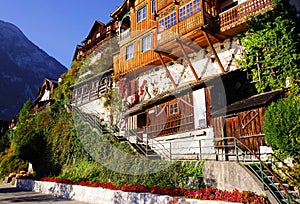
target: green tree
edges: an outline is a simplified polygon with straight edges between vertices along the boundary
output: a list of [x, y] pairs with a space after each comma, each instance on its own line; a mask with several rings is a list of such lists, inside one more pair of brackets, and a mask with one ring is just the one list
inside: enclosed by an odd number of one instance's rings
[[273, 103], [268, 107], [264, 116], [264, 123], [263, 128], [265, 136], [267, 143], [271, 146], [273, 150], [279, 150], [283, 156], [290, 156], [295, 159], [299, 164], [300, 160], [300, 101], [300, 96], [289, 96], [288, 98], [282, 99], [278, 101]]
[[287, 3], [282, 0], [277, 0], [273, 2], [277, 5], [273, 10], [251, 18], [249, 23], [251, 28], [241, 38], [242, 45], [245, 49], [241, 60], [239, 60], [241, 70], [248, 71], [250, 79], [254, 82], [258, 92], [263, 92], [278, 89], [286, 86], [286, 79], [289, 78], [292, 83], [292, 92], [298, 92], [298, 90], [300, 79], [300, 68], [299, 66], [300, 62], [299, 41], [300, 37], [299, 26], [297, 26], [297, 19], [295, 10]]

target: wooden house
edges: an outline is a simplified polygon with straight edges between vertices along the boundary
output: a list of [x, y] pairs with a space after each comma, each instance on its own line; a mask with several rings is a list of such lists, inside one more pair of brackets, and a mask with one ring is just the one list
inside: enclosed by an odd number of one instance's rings
[[94, 114], [107, 120], [108, 116], [108, 112], [104, 106], [104, 99], [102, 96], [107, 93], [113, 84], [112, 75], [113, 75], [112, 64], [112, 53], [117, 51], [119, 47], [116, 40], [118, 24], [114, 19], [105, 24], [99, 21], [95, 21], [95, 22], [87, 36], [82, 42], [82, 45], [77, 45], [74, 55], [73, 61], [82, 61], [82, 66], [75, 80], [75, 84], [70, 87], [71, 93], [71, 104], [80, 108], [84, 112]]
[[35, 113], [36, 112], [42, 108], [49, 108], [53, 101], [54, 101], [53, 98], [54, 90], [58, 85], [58, 81], [53, 79], [47, 78], [45, 78], [41, 86], [38, 91], [38, 97], [34, 100], [33, 105]]
[[[245, 76], [238, 71], [239, 67], [235, 59], [240, 57], [244, 50], [236, 37], [237, 33], [245, 31], [247, 27], [246, 20], [248, 16], [269, 10], [273, 8], [272, 0], [228, 0], [224, 1], [194, 0], [125, 0], [116, 10], [111, 13], [111, 17], [118, 22], [119, 44], [120, 50], [113, 55], [113, 73], [119, 77], [118, 87], [119, 93], [123, 100], [123, 105], [127, 110], [124, 115], [128, 137], [134, 136], [136, 142], [170, 141], [172, 146], [181, 146], [178, 142], [193, 138], [197, 140], [201, 138], [214, 138], [214, 132], [212, 120], [212, 113], [248, 96], [246, 91], [242, 91], [243, 84], [246, 80]], [[197, 150], [189, 148], [191, 152], [197, 152]], [[165, 148], [170, 150], [169, 143]]]
[[83, 58], [90, 55], [101, 45], [112, 38], [116, 35], [117, 26], [118, 24], [113, 20], [112, 20], [106, 24], [103, 23], [97, 20], [96, 20], [87, 36], [81, 43], [81, 45], [77, 45], [73, 56], [73, 61], [79, 61]]

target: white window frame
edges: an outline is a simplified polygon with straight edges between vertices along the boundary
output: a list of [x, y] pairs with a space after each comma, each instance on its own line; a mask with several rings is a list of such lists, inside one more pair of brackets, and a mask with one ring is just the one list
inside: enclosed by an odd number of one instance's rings
[[152, 33], [145, 36], [141, 39], [141, 52], [144, 53], [152, 49], [152, 34]]
[[126, 59], [127, 61], [133, 58], [134, 56], [134, 44], [131, 44], [127, 46], [126, 49]]
[[138, 8], [137, 15], [137, 23], [138, 23], [146, 19], [147, 17], [147, 5], [144, 6], [139, 9]]

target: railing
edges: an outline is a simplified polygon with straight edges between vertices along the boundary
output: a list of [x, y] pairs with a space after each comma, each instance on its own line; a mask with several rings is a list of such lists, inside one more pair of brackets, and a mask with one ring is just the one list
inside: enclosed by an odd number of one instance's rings
[[169, 28], [158, 34], [158, 44], [162, 44], [172, 41], [174, 41], [177, 36], [178, 35], [176, 30], [177, 30], [176, 26], [173, 26]]
[[[277, 177], [269, 168], [265, 163], [261, 161], [259, 157], [254, 153], [245, 145], [239, 141], [239, 140], [235, 139], [235, 150], [237, 155], [239, 150], [243, 153], [246, 153], [237, 145], [239, 144], [244, 148], [252, 155], [254, 156], [254, 158], [258, 160], [258, 164], [257, 162], [251, 162], [251, 165], [246, 165], [251, 169], [251, 170], [261, 181], [264, 185], [270, 192], [278, 202], [279, 203], [291, 203], [291, 199], [287, 190], [283, 185], [279, 179]], [[242, 160], [244, 163], [249, 164], [249, 160], [247, 163], [246, 162]]]
[[121, 33], [120, 32], [120, 37], [119, 42], [121, 42], [125, 40], [130, 38], [131, 30], [132, 29], [128, 29], [126, 30]]
[[92, 128], [94, 128], [98, 130], [100, 134], [103, 134], [104, 132], [102, 127], [97, 120], [97, 118], [92, 116], [89, 114], [82, 112], [78, 107], [74, 106], [72, 106], [72, 110], [80, 116], [83, 120], [84, 121], [88, 123]]
[[223, 12], [219, 14], [219, 22], [221, 31], [223, 31], [242, 23], [245, 22], [246, 18], [247, 17], [268, 9], [272, 8], [273, 4], [272, 5], [272, 0], [249, 0], [227, 11]]
[[179, 22], [179, 34], [183, 35], [195, 29], [200, 27], [203, 23], [203, 19], [201, 15], [199, 13], [197, 14], [192, 16], [188, 18], [183, 21]]
[[[164, 158], [171, 160], [234, 160], [238, 162], [242, 162], [246, 166], [260, 179], [266, 189], [268, 189], [277, 201], [279, 203], [290, 203], [291, 199], [286, 188], [285, 188], [281, 182], [277, 177], [264, 162], [260, 159], [260, 155], [255, 154], [252, 150], [239, 140], [234, 137], [206, 139], [193, 140], [191, 135], [190, 140], [177, 141], [177, 144], [181, 144], [189, 142], [189, 146], [188, 147], [181, 145], [172, 145], [176, 141], [159, 141], [160, 148], [153, 148], [152, 143], [148, 143], [155, 151], [159, 153], [164, 152]], [[229, 143], [222, 143], [219, 141], [225, 141], [223, 140], [233, 141]], [[166, 156], [167, 153], [170, 156]]]
[[[147, 157], [156, 156], [153, 152], [162, 154], [163, 158], [168, 160], [179, 159], [178, 156], [182, 160], [215, 160], [216, 158], [220, 158], [226, 160], [230, 157], [238, 162], [243, 162], [261, 181], [266, 189], [271, 193], [278, 203], [290, 203], [291, 199], [287, 190], [278, 178], [260, 158], [260, 156], [256, 155], [249, 147], [235, 137], [203, 139], [194, 139], [192, 134], [188, 139], [184, 139], [179, 143], [183, 144], [184, 142], [189, 144], [188, 149], [185, 145], [173, 147], [171, 141], [159, 141], [152, 139], [152, 141], [147, 140], [146, 144], [142, 142], [139, 146], [138, 141], [144, 141], [141, 137], [133, 131], [129, 130], [126, 135], [128, 137], [137, 137], [137, 144], [133, 144], [141, 153]], [[97, 119], [89, 114], [83, 113], [78, 107], [73, 107], [73, 109], [84, 121], [89, 123], [90, 126], [97, 129], [102, 135], [103, 130]], [[233, 142], [221, 144], [220, 141], [226, 141], [233, 141]], [[221, 153], [218, 151], [221, 150]]]
[[[276, 155], [272, 154], [270, 156], [271, 165], [272, 169], [276, 171], [278, 174], [283, 176], [287, 178], [292, 185], [292, 186], [296, 186], [300, 183], [300, 179], [295, 177], [295, 176], [289, 173], [293, 171], [292, 168], [279, 158]], [[299, 195], [298, 196], [299, 198]]]

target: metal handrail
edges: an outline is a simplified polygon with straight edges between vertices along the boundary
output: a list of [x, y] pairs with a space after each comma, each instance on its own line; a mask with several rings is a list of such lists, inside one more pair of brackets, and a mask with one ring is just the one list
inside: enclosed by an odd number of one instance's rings
[[90, 124], [89, 125], [93, 128], [95, 128], [101, 133], [99, 134], [103, 134], [103, 129], [99, 123], [98, 123], [97, 119], [94, 118], [90, 115], [86, 113], [83, 113], [78, 107], [74, 106], [73, 107], [73, 111], [74, 109], [76, 113], [80, 115], [79, 116], [86, 122]]
[[[154, 139], [151, 139], [151, 143], [150, 140], [147, 139], [148, 146], [149, 145], [157, 148], [153, 148], [155, 149], [162, 150], [162, 152], [165, 157], [166, 158], [170, 160], [171, 160], [171, 156], [170, 151], [169, 151], [165, 148], [163, 144], [158, 141]], [[156, 142], [153, 142], [154, 141]]]

